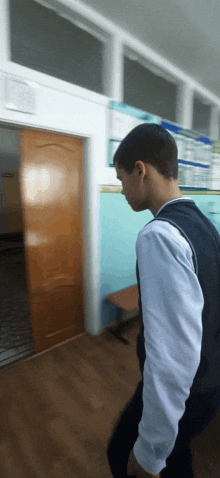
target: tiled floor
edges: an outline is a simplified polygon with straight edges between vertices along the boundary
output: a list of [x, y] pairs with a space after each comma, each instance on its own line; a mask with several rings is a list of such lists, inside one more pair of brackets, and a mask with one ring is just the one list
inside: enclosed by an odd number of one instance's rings
[[0, 368], [23, 357], [33, 354], [35, 352], [30, 318], [30, 307], [25, 274], [25, 267], [24, 248], [23, 241], [15, 238], [0, 240], [0, 330]]

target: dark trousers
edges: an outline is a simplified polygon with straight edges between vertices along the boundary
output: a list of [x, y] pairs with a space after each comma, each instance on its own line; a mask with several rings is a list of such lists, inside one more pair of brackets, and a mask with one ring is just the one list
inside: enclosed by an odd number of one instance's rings
[[[172, 451], [166, 460], [166, 465], [161, 474], [161, 478], [193, 478], [192, 460], [190, 448], [190, 441], [201, 432], [216, 415], [220, 404], [220, 388], [216, 388], [202, 395], [194, 395], [190, 394], [185, 404], [185, 410], [183, 415], [178, 424], [178, 434]], [[126, 405], [119, 418], [107, 447], [107, 455], [110, 468], [114, 478], [127, 478], [127, 466], [130, 453], [138, 437], [138, 425], [141, 419], [143, 404], [142, 400], [143, 382], [140, 381], [133, 396]]]

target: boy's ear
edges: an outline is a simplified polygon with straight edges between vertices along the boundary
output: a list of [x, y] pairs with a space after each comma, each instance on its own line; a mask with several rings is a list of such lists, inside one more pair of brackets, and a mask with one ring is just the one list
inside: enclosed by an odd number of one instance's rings
[[142, 162], [143, 161], [137, 161], [135, 164], [136, 168], [138, 169], [138, 173], [141, 174], [142, 172], [146, 173], [147, 171], [147, 166], [148, 166], [147, 164]]

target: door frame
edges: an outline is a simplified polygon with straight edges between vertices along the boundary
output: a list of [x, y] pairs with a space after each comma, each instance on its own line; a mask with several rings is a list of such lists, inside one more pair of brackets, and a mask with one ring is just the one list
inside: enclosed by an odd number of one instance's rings
[[96, 175], [92, 163], [92, 154], [94, 137], [80, 134], [69, 133], [62, 130], [55, 129], [48, 127], [38, 127], [33, 125], [29, 125], [13, 121], [5, 121], [3, 118], [0, 122], [0, 127], [7, 127], [15, 130], [26, 129], [67, 136], [70, 137], [84, 139], [83, 158], [83, 208], [82, 244], [83, 266], [83, 297], [84, 317], [85, 331], [93, 335], [98, 335], [102, 327], [101, 322], [100, 289], [100, 268], [99, 264], [100, 250], [99, 232], [100, 212], [100, 187], [96, 179]]

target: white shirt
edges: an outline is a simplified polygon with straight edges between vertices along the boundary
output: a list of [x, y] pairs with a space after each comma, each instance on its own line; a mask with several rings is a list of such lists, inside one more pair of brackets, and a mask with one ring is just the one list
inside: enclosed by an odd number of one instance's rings
[[[146, 356], [143, 375], [143, 409], [142, 416], [139, 426], [139, 435], [134, 447], [134, 454], [141, 467], [151, 474], [158, 474], [166, 465], [166, 460], [173, 449], [178, 432], [178, 424], [185, 411], [185, 403], [189, 395], [191, 386], [199, 365], [201, 356], [202, 334], [202, 312], [204, 305], [204, 299], [201, 287], [195, 272], [190, 245], [175, 227], [166, 221], [155, 220], [140, 231], [136, 243], [136, 251], [139, 271]], [[186, 199], [192, 198], [179, 198], [168, 202]], [[168, 204], [167, 203], [161, 207], [157, 214]]]

